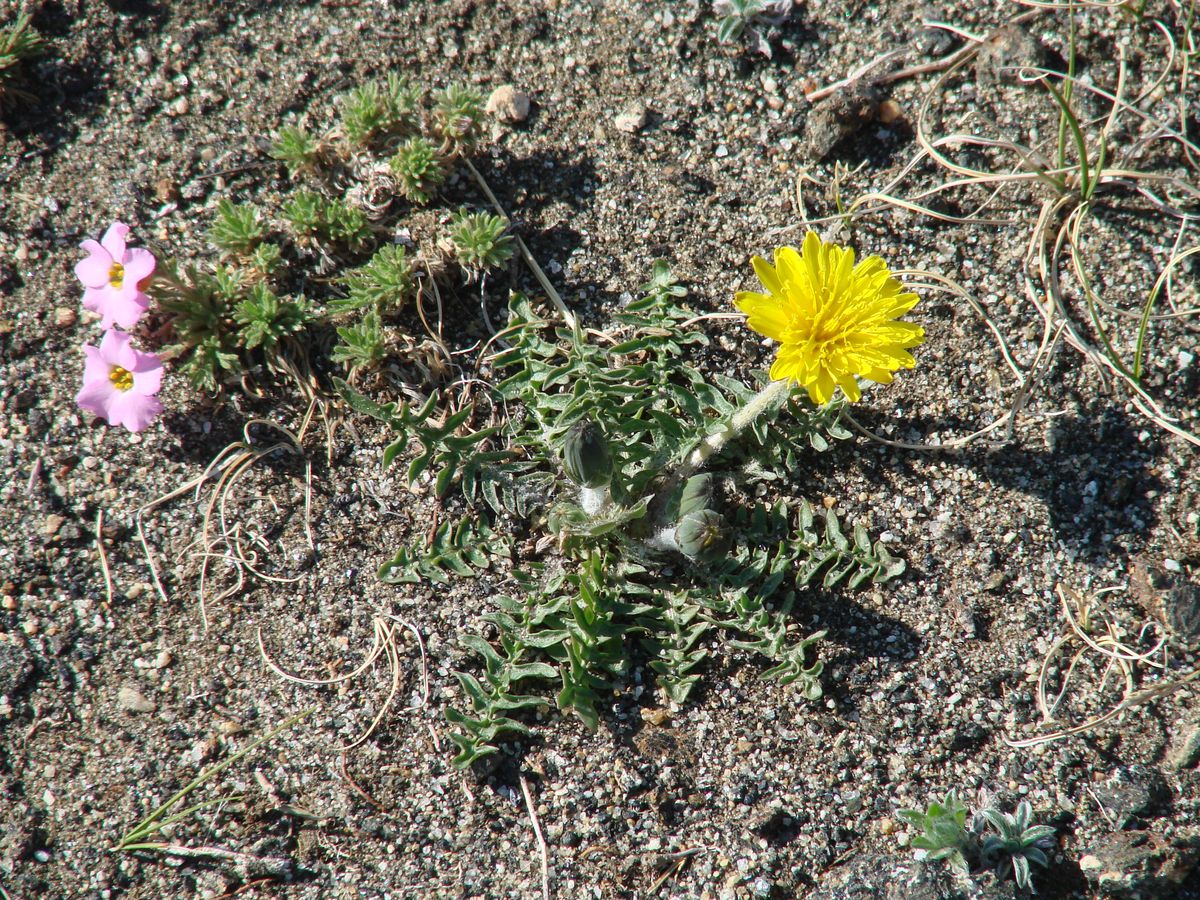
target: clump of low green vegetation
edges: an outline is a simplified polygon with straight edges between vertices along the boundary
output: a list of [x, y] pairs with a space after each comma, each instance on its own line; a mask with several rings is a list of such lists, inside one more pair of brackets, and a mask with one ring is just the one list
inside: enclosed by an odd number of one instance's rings
[[423, 317], [412, 313], [430, 291], [452, 290], [506, 264], [513, 253], [504, 218], [459, 208], [437, 217], [441, 231], [426, 236], [421, 244], [396, 242], [412, 212], [435, 202], [446, 183], [478, 148], [482, 134], [483, 98], [474, 88], [456, 85], [429, 93], [392, 73], [383, 81], [361, 85], [334, 101], [335, 122], [320, 134], [294, 124], [280, 128], [268, 154], [285, 168], [288, 180], [278, 198], [259, 204], [220, 199], [207, 234], [216, 260], [167, 263], [149, 288], [167, 317], [173, 343], [168, 350], [195, 389], [215, 393], [237, 384], [267, 388], [284, 378], [308, 386], [330, 383], [311, 376], [329, 367], [354, 382], [381, 369], [388, 359], [414, 345]]
[[1029, 890], [1032, 886], [1031, 863], [1043, 867], [1050, 865], [1047, 853], [1055, 844], [1053, 826], [1032, 824], [1032, 806], [1026, 801], [1020, 801], [1014, 815], [992, 808], [983, 809], [968, 822], [968, 810], [952, 789], [943, 800], [932, 800], [924, 811], [911, 809], [899, 810], [897, 817], [921, 831], [911, 841], [911, 846], [917, 850], [918, 858], [930, 862], [945, 861], [957, 876], [967, 878], [974, 872], [992, 869], [1000, 880], [1012, 876], [1018, 887]]
[[[569, 311], [548, 312], [520, 293], [512, 297], [502, 350], [472, 403], [447, 417], [432, 395], [424, 404], [380, 404], [342, 384], [351, 407], [385, 422], [398, 436], [384, 454], [385, 466], [407, 456], [409, 482], [430, 478], [446, 514], [434, 535], [401, 548], [379, 573], [388, 583], [444, 583], [507, 571], [507, 589], [483, 616], [487, 633], [466, 634], [461, 641], [479, 663], [456, 671], [463, 701], [446, 711], [462, 769], [500, 751], [501, 741], [528, 733], [539, 715], [554, 707], [594, 730], [639, 663], [648, 667], [667, 702], [686, 703], [714, 652], [747, 652], [765, 661], [761, 674], [816, 700], [823, 694], [817, 645], [824, 633], [796, 634], [806, 586], [884, 582], [902, 573], [905, 564], [858, 526], [846, 528], [835, 512], [808, 504], [751, 500], [757, 486], [784, 484], [802, 462], [850, 435], [839, 422], [844, 398], [815, 407], [787, 380], [750, 385], [702, 370], [692, 359], [710, 341], [665, 263], [658, 263], [641, 296], [614, 316], [613, 343], [594, 343]], [[518, 562], [515, 522], [536, 532], [539, 546], [558, 549], [557, 557]], [[505, 408], [525, 411], [491, 426], [492, 414]], [[466, 230], [492, 231], [495, 223], [463, 220]]]

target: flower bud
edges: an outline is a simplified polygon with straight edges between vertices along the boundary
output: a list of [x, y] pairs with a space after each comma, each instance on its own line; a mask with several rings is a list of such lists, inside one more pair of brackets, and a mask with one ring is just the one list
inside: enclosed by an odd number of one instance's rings
[[693, 513], [697, 513], [709, 508], [712, 500], [712, 478], [711, 474], [694, 475], [687, 480], [681, 493], [679, 503], [679, 517], [683, 518]]
[[563, 445], [562, 459], [565, 472], [579, 486], [590, 489], [606, 487], [611, 482], [613, 471], [612, 459], [607, 441], [600, 427], [590, 420], [584, 419], [576, 423], [568, 432]]
[[710, 509], [703, 509], [697, 512], [692, 512], [680, 519], [677, 526], [675, 537], [681, 552], [691, 558], [720, 556], [727, 552], [731, 544], [731, 536], [726, 519], [720, 514]]

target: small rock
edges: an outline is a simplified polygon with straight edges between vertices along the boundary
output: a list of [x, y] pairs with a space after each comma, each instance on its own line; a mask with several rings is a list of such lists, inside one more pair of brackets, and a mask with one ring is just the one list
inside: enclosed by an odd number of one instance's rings
[[156, 709], [156, 705], [142, 694], [135, 686], [127, 684], [120, 687], [117, 694], [117, 702], [119, 707], [129, 712], [136, 713], [145, 713], [152, 712]]
[[903, 119], [903, 110], [899, 103], [891, 98], [880, 103], [878, 110], [878, 118], [881, 124], [886, 126], [891, 125]]
[[47, 537], [52, 537], [56, 535], [66, 520], [64, 516], [57, 514], [51, 514], [46, 517], [43, 527], [43, 534]]
[[3, 641], [0, 645], [0, 695], [9, 698], [14, 697], [32, 681], [36, 671], [36, 662], [30, 651], [21, 644]]
[[981, 87], [1001, 82], [1014, 82], [1018, 80], [1022, 69], [1042, 67], [1045, 57], [1044, 47], [1024, 28], [1016, 24], [1009, 24], [992, 33], [981, 45], [976, 57], [976, 80]]
[[644, 128], [648, 121], [648, 109], [643, 103], [637, 102], [632, 104], [614, 118], [614, 126], [620, 131], [631, 134], [636, 134]]
[[1200, 840], [1195, 833], [1179, 834], [1169, 840], [1152, 832], [1135, 831], [1110, 834], [1099, 839], [1079, 860], [1080, 869], [1087, 878], [1096, 885], [1103, 895], [1134, 900], [1173, 896], [1191, 872], [1200, 856]]
[[1169, 791], [1161, 775], [1149, 767], [1138, 765], [1118, 768], [1106, 781], [1093, 787], [1093, 795], [1103, 808], [1106, 815], [1118, 829], [1123, 829], [1134, 819], [1149, 812], [1156, 804], [1169, 796]]
[[29, 249], [27, 245], [21, 242], [17, 247], [14, 253], [15, 260], [19, 262], [24, 262], [28, 260], [29, 256]]
[[1002, 590], [1007, 581], [1007, 577], [1006, 573], [1001, 572], [997, 572], [988, 577], [984, 585], [984, 589], [989, 592], [996, 593]]
[[77, 311], [71, 307], [56, 307], [54, 311], [54, 323], [56, 327], [63, 328], [68, 328], [76, 324], [78, 317]]
[[182, 116], [187, 115], [190, 110], [190, 102], [186, 96], [180, 96], [171, 103], [167, 114], [174, 116]]
[[137, 65], [142, 68], [147, 68], [151, 66], [153, 62], [153, 57], [149, 50], [143, 46], [139, 45], [134, 48], [134, 60]]
[[809, 113], [805, 123], [805, 141], [808, 154], [813, 161], [820, 161], [827, 157], [839, 143], [855, 134], [875, 119], [879, 106], [879, 95], [873, 86], [863, 83], [856, 83], [843, 88], [818, 103]]
[[158, 180], [155, 185], [155, 197], [161, 203], [166, 203], [179, 199], [179, 193], [178, 188], [173, 179], [164, 177]]
[[1180, 730], [1173, 733], [1167, 750], [1164, 756], [1164, 764], [1173, 771], [1178, 771], [1196, 766], [1200, 759], [1200, 721], [1192, 721], [1181, 724]]
[[[912, 42], [912, 47], [917, 53], [927, 57], [939, 58], [948, 55], [953, 49], [957, 40], [948, 29], [923, 26], [915, 31]], [[926, 8], [918, 16], [918, 20], [938, 19], [939, 15], [936, 10]]]
[[531, 101], [528, 95], [519, 91], [512, 85], [506, 84], [499, 87], [494, 90], [487, 101], [486, 108], [487, 113], [504, 122], [512, 123], [523, 122], [528, 118], [531, 108]]
[[639, 712], [643, 721], [649, 724], [660, 727], [667, 723], [671, 717], [671, 710], [668, 708], [644, 708]]
[[1200, 635], [1200, 585], [1185, 583], [1172, 587], [1162, 599], [1163, 616], [1168, 627], [1187, 644], [1193, 644]]

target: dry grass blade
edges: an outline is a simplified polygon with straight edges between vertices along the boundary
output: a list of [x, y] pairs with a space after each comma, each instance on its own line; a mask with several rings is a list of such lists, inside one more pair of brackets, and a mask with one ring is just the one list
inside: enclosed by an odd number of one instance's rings
[[402, 666], [396, 639], [397, 626], [402, 626], [412, 632], [419, 648], [422, 678], [422, 698], [403, 712], [410, 712], [425, 707], [429, 699], [428, 663], [423, 639], [418, 628], [410, 621], [390, 615], [377, 615], [372, 619], [373, 643], [364, 661], [351, 672], [329, 678], [308, 678], [286, 671], [267, 652], [261, 628], [256, 629], [258, 646], [265, 665], [284, 680], [304, 686], [333, 686], [353, 681], [372, 668], [380, 656], [386, 656], [390, 676], [387, 696], [369, 725], [355, 740], [341, 748], [341, 753], [355, 748], [370, 738], [394, 702], [401, 686]]
[[[1121, 631], [1114, 622], [1097, 614], [1094, 600], [1115, 589], [1098, 590], [1090, 598], [1058, 584], [1056, 589], [1068, 627], [1067, 631], [1054, 640], [1044, 656], [1040, 669], [1037, 690], [1037, 704], [1044, 723], [1048, 724], [1054, 721], [1075, 677], [1081, 661], [1090, 653], [1106, 662], [1092, 695], [1103, 693], [1111, 672], [1120, 671], [1122, 683], [1121, 700], [1106, 712], [1091, 716], [1077, 724], [1032, 737], [1015, 740], [1005, 737], [1005, 743], [1015, 748], [1029, 748], [1090, 731], [1118, 717], [1123, 713], [1174, 691], [1200, 676], [1200, 670], [1170, 682], [1135, 691], [1135, 664], [1143, 664], [1165, 670], [1165, 664], [1152, 659], [1164, 650], [1166, 639], [1162, 634], [1149, 650], [1139, 651], [1121, 640]], [[1055, 661], [1072, 642], [1079, 645], [1067, 666], [1054, 699], [1050, 699], [1049, 685]], [[1138, 631], [1138, 638], [1142, 639], [1153, 624], [1147, 622]], [[1091, 635], [1102, 621], [1105, 633], [1099, 639]]]

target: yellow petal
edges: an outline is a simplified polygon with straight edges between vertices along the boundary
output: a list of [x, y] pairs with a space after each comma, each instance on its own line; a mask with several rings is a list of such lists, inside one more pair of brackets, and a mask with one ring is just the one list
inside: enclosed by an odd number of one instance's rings
[[783, 285], [777, 272], [764, 258], [756, 255], [751, 258], [751, 263], [756, 274], [767, 292], [771, 294], [780, 295], [784, 293]]

